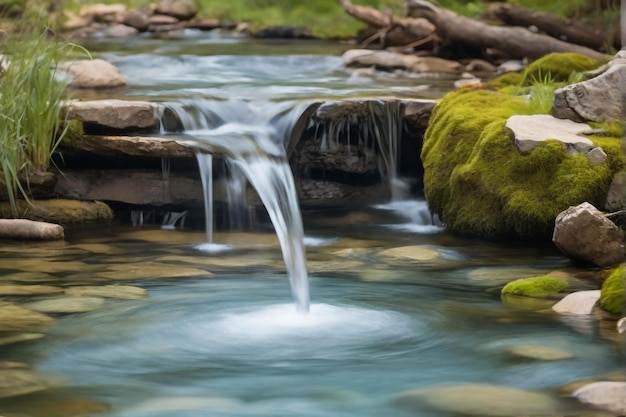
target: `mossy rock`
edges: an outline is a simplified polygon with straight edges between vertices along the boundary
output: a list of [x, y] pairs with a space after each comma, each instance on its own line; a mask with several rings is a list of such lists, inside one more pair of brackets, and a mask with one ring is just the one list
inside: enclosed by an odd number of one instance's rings
[[614, 175], [622, 169], [623, 159], [621, 152], [621, 137], [589, 137], [602, 147], [609, 157], [605, 163], [593, 166], [583, 154], [570, 154], [559, 141], [548, 140], [528, 154], [522, 155], [516, 149], [511, 131], [505, 127], [506, 119], [515, 114], [533, 114], [535, 109], [522, 97], [497, 91], [460, 89], [445, 96], [435, 108], [425, 134], [421, 157], [424, 168], [424, 193], [431, 210], [443, 220], [449, 230], [457, 234], [495, 239], [526, 238], [545, 238], [551, 236], [556, 216], [563, 210], [586, 201], [597, 207], [603, 207], [609, 187]]
[[113, 220], [114, 216], [113, 212], [109, 206], [102, 202], [92, 202], [61, 199], [53, 199], [49, 200], [42, 200], [32, 201], [31, 204], [20, 199], [17, 205], [18, 213], [17, 217], [12, 211], [9, 202], [0, 202], [0, 218], [18, 218], [62, 224], [105, 222]]
[[577, 53], [566, 52], [564, 53], [550, 53], [531, 63], [524, 72], [522, 85], [530, 85], [536, 83], [542, 83], [547, 81], [551, 83], [568, 81], [572, 73], [582, 72], [596, 69], [606, 62], [593, 59]]
[[613, 314], [619, 315], [623, 315], [624, 311], [625, 293], [626, 267], [623, 265], [614, 270], [603, 283], [601, 290], [600, 306], [607, 311]]
[[524, 78], [523, 74], [516, 72], [507, 72], [500, 75], [484, 83], [486, 86], [498, 88], [502, 88], [510, 86], [520, 86]]
[[535, 276], [537, 277], [524, 278], [513, 281], [505, 285], [501, 292], [502, 295], [513, 295], [530, 297], [543, 298], [549, 297], [561, 291], [566, 288], [568, 284], [563, 280], [549, 276]]

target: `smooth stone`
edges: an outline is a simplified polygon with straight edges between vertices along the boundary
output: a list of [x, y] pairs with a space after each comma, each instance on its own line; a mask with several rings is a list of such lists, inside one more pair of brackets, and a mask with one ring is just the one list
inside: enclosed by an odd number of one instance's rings
[[589, 291], [581, 291], [569, 294], [553, 306], [551, 309], [558, 313], [578, 315], [590, 315], [600, 299], [601, 290], [591, 290]]
[[169, 263], [171, 262], [178, 263], [176, 262], [188, 263], [200, 266], [233, 268], [240, 267], [250, 267], [262, 265], [266, 265], [268, 261], [267, 257], [255, 256], [233, 256], [201, 257], [194, 257], [178, 255], [169, 255], [157, 259], [157, 261]]
[[140, 263], [135, 263], [131, 265], [114, 265], [108, 266], [107, 270], [96, 273], [97, 277], [115, 280], [129, 280], [144, 279], [167, 278], [197, 277], [200, 276], [207, 277], [212, 275], [210, 272], [196, 268], [184, 267], [177, 265], [172, 265], [156, 262], [144, 262]]
[[357, 261], [345, 260], [328, 260], [326, 261], [307, 261], [307, 270], [311, 273], [321, 273], [344, 272], [348, 271], [351, 272], [357, 269], [365, 267], [365, 263]]
[[29, 331], [49, 326], [55, 323], [55, 319], [39, 312], [10, 303], [6, 302], [0, 301], [0, 331]]
[[398, 405], [409, 408], [413, 405], [424, 404], [437, 410], [463, 415], [503, 417], [528, 416], [541, 416], [556, 413], [559, 409], [558, 403], [549, 396], [539, 393], [508, 387], [479, 384], [465, 384], [440, 387], [436, 387], [407, 391], [401, 394], [395, 401]]
[[0, 238], [11, 239], [38, 240], [59, 240], [64, 239], [64, 229], [61, 225], [52, 223], [31, 220], [23, 219], [0, 219]]
[[561, 349], [543, 346], [529, 345], [523, 345], [517, 346], [508, 349], [508, 352], [516, 356], [544, 361], [552, 361], [570, 359], [575, 358], [574, 354], [568, 351]]
[[127, 81], [118, 68], [108, 62], [101, 59], [94, 59], [92, 60], [79, 60], [65, 63], [59, 66], [59, 71], [67, 73], [70, 77], [69, 87], [74, 88], [83, 88], [92, 89], [121, 87], [126, 85]]
[[626, 318], [621, 318], [617, 323], [616, 325], [617, 329], [620, 334], [626, 334]]
[[5, 370], [0, 370], [0, 398], [6, 398], [29, 394], [46, 390], [60, 385], [59, 381], [39, 375], [31, 371], [20, 369], [7, 369]]
[[585, 403], [590, 404], [598, 408], [609, 411], [618, 415], [622, 416], [626, 415], [626, 382], [608, 381], [602, 381], [589, 384], [582, 387], [575, 391], [573, 395], [579, 400]]
[[372, 249], [366, 248], [347, 248], [331, 252], [333, 255], [346, 258], [362, 258], [370, 256], [372, 253]]
[[63, 297], [61, 298], [50, 299], [26, 303], [24, 306], [33, 310], [45, 313], [79, 313], [92, 311], [98, 309], [103, 305], [104, 301], [102, 298], [90, 297]]
[[29, 283], [54, 282], [59, 280], [59, 278], [53, 275], [48, 274], [41, 272], [19, 272], [17, 273], [12, 273], [4, 276], [4, 279], [7, 279], [12, 282]]
[[586, 124], [574, 122], [566, 119], [558, 119], [549, 115], [514, 115], [508, 119], [505, 126], [513, 132], [515, 144], [520, 153], [526, 153], [530, 152], [540, 143], [550, 139], [558, 140], [574, 152], [586, 153], [591, 150], [594, 146], [593, 142], [588, 138], [582, 135], [592, 133], [593, 129]]
[[80, 250], [96, 254], [103, 254], [110, 255], [124, 253], [121, 249], [111, 245], [94, 243], [84, 243], [80, 244], [72, 245], [71, 248]]
[[62, 293], [64, 289], [57, 287], [45, 285], [0, 285], [0, 296], [18, 296], [41, 295], [45, 295]]
[[72, 272], [79, 272], [91, 269], [88, 265], [82, 262], [76, 261], [62, 262], [64, 261], [50, 261], [43, 259], [34, 258], [30, 259], [3, 259], [3, 269], [14, 269], [28, 271], [32, 273], [34, 272], [49, 273]]
[[421, 246], [406, 246], [402, 247], [398, 247], [385, 250], [380, 252], [379, 255], [385, 257], [389, 257], [399, 259], [411, 260], [418, 261], [431, 261], [439, 258], [439, 253], [435, 250], [427, 247]]
[[474, 281], [488, 281], [495, 284], [504, 284], [517, 279], [534, 276], [543, 275], [543, 272], [536, 269], [508, 267], [481, 267], [470, 270], [468, 273], [469, 278]]
[[46, 336], [41, 333], [20, 333], [18, 334], [4, 337], [0, 338], [0, 346], [8, 345], [17, 343], [21, 343], [39, 339], [40, 339]]
[[[206, 233], [202, 232], [194, 232], [175, 230], [136, 228], [138, 229], [128, 232], [119, 234], [119, 239], [124, 240], [137, 240], [155, 243], [161, 243], [169, 245], [184, 244], [189, 244], [204, 243], [206, 240]], [[215, 235], [215, 241], [219, 241]]]
[[79, 286], [67, 288], [65, 291], [67, 295], [75, 297], [95, 297], [110, 298], [132, 300], [147, 298], [147, 291], [144, 289], [139, 287], [120, 285], [107, 285], [105, 286]]

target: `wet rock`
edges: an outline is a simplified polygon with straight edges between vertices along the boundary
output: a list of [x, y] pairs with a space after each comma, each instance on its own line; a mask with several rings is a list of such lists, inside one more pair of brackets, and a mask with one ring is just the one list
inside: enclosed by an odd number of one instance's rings
[[65, 290], [65, 293], [70, 296], [77, 297], [93, 297], [110, 298], [132, 300], [147, 298], [147, 293], [145, 289], [133, 286], [115, 285], [107, 285], [105, 286], [81, 286], [71, 287]]
[[6, 302], [0, 301], [0, 331], [30, 331], [43, 328], [51, 325], [56, 322], [53, 318], [30, 309]]
[[514, 135], [515, 145], [520, 153], [528, 153], [541, 143], [547, 140], [557, 140], [564, 144], [570, 151], [587, 154], [594, 146], [593, 141], [581, 135], [592, 133], [593, 129], [586, 124], [582, 123], [578, 123], [568, 120], [563, 120], [555, 118], [549, 115], [514, 115], [508, 119], [505, 126], [512, 131]]
[[6, 369], [0, 371], [0, 398], [6, 398], [19, 396], [29, 394], [46, 390], [60, 385], [60, 381], [51, 378], [45, 377], [30, 371], [21, 369]]
[[618, 333], [622, 334], [626, 334], [626, 317], [624, 318], [622, 318], [617, 322], [616, 327], [618, 331]]
[[191, 158], [195, 156], [192, 148], [184, 142], [156, 137], [136, 136], [103, 136], [85, 135], [81, 140], [73, 143], [62, 145], [61, 149], [65, 149], [75, 152], [87, 152], [99, 155], [113, 156], [122, 155], [145, 157], [153, 157], [176, 158], [180, 157]]
[[164, 263], [154, 262], [140, 262], [129, 265], [114, 265], [108, 266], [106, 270], [98, 272], [96, 275], [99, 277], [115, 280], [130, 280], [145, 279], [168, 278], [197, 277], [209, 277], [211, 273], [200, 269], [188, 267], [182, 267], [179, 265], [169, 265]]
[[525, 311], [535, 311], [550, 310], [554, 302], [553, 300], [533, 297], [520, 296], [516, 295], [508, 294], [501, 294], [501, 300], [503, 304], [509, 307]]
[[0, 219], [0, 239], [14, 239], [37, 240], [59, 240], [64, 239], [64, 229], [61, 225], [39, 221], [35, 221], [24, 219]]
[[52, 286], [44, 285], [0, 285], [0, 296], [26, 296], [43, 295], [58, 294], [63, 292], [62, 288]]
[[[39, 282], [38, 279], [40, 273], [48, 273], [75, 272], [87, 270], [90, 268], [86, 263], [77, 261], [70, 261], [66, 262], [35, 258], [27, 259], [16, 258], [14, 259], [3, 259], [3, 268], [28, 271], [28, 275], [23, 275], [21, 279], [25, 280], [27, 282]], [[42, 275], [42, 280], [46, 281], [46, 275]], [[18, 275], [16, 274], [15, 278], [20, 279]]]
[[[226, 256], [222, 255], [218, 257], [203, 258], [184, 256], [169, 255], [157, 259], [158, 261], [170, 263], [172, 262], [181, 263], [186, 263], [199, 266], [208, 266], [228, 268], [241, 268], [258, 266], [266, 264], [268, 260], [267, 257], [263, 257], [247, 256], [243, 257], [239, 256]], [[206, 275], [213, 275], [209, 272], [205, 272]]]
[[348, 272], [354, 272], [356, 269], [364, 267], [366, 264], [363, 262], [351, 260], [335, 260], [313, 261], [308, 260], [307, 263], [307, 270], [311, 273], [325, 273]]
[[573, 395], [582, 402], [593, 405], [595, 407], [620, 415], [626, 415], [626, 382], [606, 381], [601, 381], [589, 384], [582, 387], [575, 391]]
[[534, 392], [509, 387], [477, 384], [467, 384], [419, 389], [405, 392], [399, 395], [395, 402], [399, 406], [409, 409], [423, 404], [432, 409], [462, 415], [505, 417], [550, 415], [559, 411], [558, 403], [549, 396]]
[[23, 304], [26, 308], [45, 313], [54, 313], [58, 314], [87, 312], [99, 309], [103, 305], [104, 301], [102, 298], [92, 297], [63, 297], [59, 298], [49, 299]]
[[579, 315], [590, 315], [600, 299], [601, 290], [591, 290], [589, 291], [581, 291], [570, 294], [565, 297], [553, 306], [552, 308], [556, 313]]
[[156, 13], [172, 16], [182, 20], [188, 20], [192, 18], [197, 14], [198, 10], [195, 0], [161, 0], [158, 4], [156, 9]]
[[134, 28], [138, 31], [141, 32], [148, 30], [149, 24], [149, 16], [145, 13], [138, 10], [130, 10], [124, 14], [122, 21], [123, 24]]
[[112, 26], [105, 31], [105, 35], [111, 37], [130, 37], [135, 36], [140, 32], [136, 28], [123, 24], [117, 24]]
[[565, 350], [551, 347], [530, 345], [523, 345], [521, 346], [516, 346], [508, 349], [508, 352], [515, 356], [544, 361], [553, 361], [571, 359], [576, 356], [572, 353]]
[[127, 85], [126, 78], [122, 75], [118, 68], [108, 62], [101, 59], [95, 59], [91, 60], [78, 60], [59, 65], [58, 70], [67, 73], [70, 78], [69, 87], [80, 89], [102, 89], [120, 87]]
[[[70, 120], [80, 120], [86, 133], [98, 133], [104, 131], [111, 132], [126, 132], [130, 131], [157, 132], [159, 127], [158, 106], [152, 103], [147, 102], [110, 99], [103, 100], [83, 101], [71, 101], [65, 105], [66, 117]], [[139, 142], [139, 137], [134, 139]]]
[[399, 259], [418, 261], [430, 261], [438, 259], [440, 255], [437, 251], [431, 248], [423, 246], [406, 246], [404, 247], [400, 247], [388, 249], [380, 252], [379, 255], [385, 257], [389, 257]]
[[624, 242], [624, 234], [621, 229], [608, 219], [602, 213], [589, 203], [585, 202], [577, 206], [573, 206], [562, 212], [556, 218], [554, 231], [552, 239], [556, 246], [566, 255], [603, 267], [618, 265], [623, 262], [626, 255], [626, 248]]
[[41, 333], [18, 333], [10, 336], [0, 337], [0, 346], [9, 345], [11, 344], [22, 343], [43, 338], [45, 335]]
[[185, 27], [191, 29], [197, 29], [205, 31], [210, 31], [222, 27], [221, 22], [217, 19], [205, 18], [200, 19], [195, 19], [189, 22], [185, 23]]
[[[96, 201], [82, 201], [59, 199], [42, 200], [32, 201], [32, 204], [22, 202], [18, 202], [18, 210], [20, 217], [31, 220], [63, 224], [98, 222], [107, 222], [113, 219], [113, 212], [107, 204]], [[8, 202], [0, 202], [0, 217], [10, 217], [12, 212]]]

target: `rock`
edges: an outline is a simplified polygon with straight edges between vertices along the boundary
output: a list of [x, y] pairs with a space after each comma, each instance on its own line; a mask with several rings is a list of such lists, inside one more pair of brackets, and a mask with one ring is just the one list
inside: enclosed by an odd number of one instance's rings
[[113, 157], [123, 155], [142, 157], [163, 158], [194, 158], [195, 154], [192, 148], [184, 142], [162, 138], [143, 137], [133, 136], [105, 136], [85, 135], [81, 140], [61, 145], [61, 149], [72, 152], [87, 152], [102, 156], [106, 156]]
[[36, 392], [43, 391], [60, 385], [60, 381], [50, 378], [44, 377], [28, 370], [18, 369], [6, 369], [4, 370], [0, 370], [0, 398], [6, 398], [29, 394]]
[[437, 102], [433, 100], [411, 100], [406, 102], [404, 117], [404, 121], [412, 127], [415, 128], [425, 128], [428, 126], [428, 122], [432, 114], [432, 112]]
[[[159, 126], [158, 107], [153, 103], [137, 101], [130, 101], [110, 99], [105, 100], [85, 101], [72, 101], [66, 104], [64, 108], [68, 119], [72, 120], [76, 119], [82, 121], [84, 129], [86, 133], [98, 133], [103, 131], [112, 132], [126, 132], [131, 131], [154, 132], [158, 132]], [[137, 142], [142, 141], [138, 137]]]
[[607, 70], [601, 74], [589, 80], [567, 86], [555, 91], [551, 114], [558, 118], [567, 119], [581, 122], [586, 121], [603, 122], [620, 120], [622, 116], [622, 107], [621, 86], [626, 78], [626, 51], [620, 51], [609, 65]]
[[63, 292], [62, 288], [52, 286], [44, 285], [0, 285], [0, 296], [26, 296], [41, 295], [58, 294]]
[[149, 28], [153, 26], [173, 26], [172, 29], [177, 29], [176, 25], [181, 21], [177, 18], [172, 16], [164, 15], [160, 15], [156, 14], [158, 15], [153, 15], [148, 18]]
[[599, 165], [603, 163], [607, 160], [608, 156], [607, 155], [601, 147], [596, 147], [592, 149], [585, 155], [591, 164], [595, 166]]
[[138, 31], [141, 32], [148, 30], [149, 24], [149, 16], [146, 14], [138, 10], [130, 10], [124, 14], [122, 21], [123, 24], [134, 28]]
[[47, 240], [57, 240], [64, 239], [64, 228], [60, 225], [51, 223], [21, 219], [0, 219], [0, 238], [9, 239]]
[[80, 16], [68, 10], [64, 10], [63, 13], [64, 18], [63, 23], [63, 31], [69, 31], [71, 32], [87, 26], [90, 22], [90, 19], [86, 18], [87, 17]]
[[418, 261], [431, 261], [439, 258], [439, 253], [435, 250], [431, 248], [422, 246], [406, 246], [404, 247], [398, 247], [385, 250], [379, 253], [380, 256], [402, 259]]
[[551, 309], [558, 313], [577, 315], [590, 315], [600, 299], [601, 290], [591, 290], [589, 291], [581, 291], [569, 294], [553, 306]]
[[11, 336], [0, 337], [0, 346], [8, 345], [17, 343], [21, 343], [25, 342], [39, 339], [45, 337], [45, 335], [41, 333], [19, 333]]
[[185, 27], [191, 29], [197, 29], [205, 31], [210, 31], [222, 27], [221, 23], [218, 19], [204, 18], [202, 19], [195, 19], [185, 24]]
[[135, 36], [140, 32], [136, 28], [123, 24], [117, 24], [112, 26], [105, 31], [105, 35], [111, 37], [128, 37]]
[[552, 361], [570, 359], [575, 358], [574, 354], [568, 351], [561, 349], [551, 347], [527, 345], [513, 347], [507, 350], [514, 356], [545, 361]]
[[59, 65], [58, 68], [61, 72], [67, 73], [70, 77], [69, 87], [80, 89], [99, 89], [121, 87], [127, 84], [126, 78], [120, 72], [117, 67], [108, 62], [101, 59], [95, 59], [91, 60], [81, 60], [73, 61]]
[[617, 321], [616, 327], [618, 331], [618, 333], [622, 334], [626, 334], [626, 317], [624, 317]]
[[161, 0], [158, 4], [156, 8], [156, 13], [175, 17], [182, 20], [188, 20], [192, 18], [197, 14], [198, 10], [195, 0]]
[[168, 278], [199, 277], [207, 277], [212, 275], [210, 272], [196, 268], [187, 267], [183, 267], [179, 265], [172, 265], [156, 262], [138, 262], [131, 265], [111, 265], [106, 270], [100, 271], [96, 274], [98, 277], [116, 280], [130, 280], [145, 279]]
[[430, 408], [440, 411], [463, 415], [503, 417], [551, 415], [557, 413], [559, 409], [559, 405], [557, 401], [546, 395], [539, 393], [508, 387], [479, 384], [462, 384], [413, 390], [404, 392], [395, 400], [396, 404], [406, 408], [411, 409], [415, 406], [425, 405]]
[[537, 277], [523, 278], [507, 283], [502, 290], [502, 294], [509, 294], [521, 296], [536, 297], [540, 298], [549, 297], [559, 292], [568, 286], [567, 282], [563, 280], [549, 276], [535, 276]]
[[[32, 201], [32, 204], [22, 202], [18, 204], [18, 211], [21, 217], [31, 220], [51, 222], [63, 224], [98, 222], [110, 222], [114, 217], [113, 212], [108, 205], [97, 201], [85, 201], [67, 200], [59, 198], [60, 199], [42, 200]], [[12, 212], [8, 202], [0, 202], [0, 217], [10, 217]], [[52, 271], [43, 271], [46, 272], [54, 272]]]
[[607, 194], [607, 199], [604, 208], [609, 211], [615, 211], [626, 208], [626, 171], [621, 171], [615, 175], [612, 181]]
[[624, 234], [621, 229], [608, 219], [598, 210], [590, 204], [586, 202], [577, 206], [573, 206], [562, 212], [557, 216], [552, 239], [556, 246], [566, 255], [603, 267], [613, 266], [621, 263], [626, 255], [626, 250], [624, 242]]
[[102, 298], [92, 297], [63, 297], [59, 298], [36, 301], [24, 304], [24, 306], [36, 311], [46, 313], [79, 313], [92, 311], [98, 309], [103, 305], [104, 301]]
[[56, 322], [53, 318], [35, 311], [6, 302], [0, 300], [0, 331], [30, 331], [50, 326]]
[[593, 142], [589, 139], [581, 135], [588, 133], [592, 133], [593, 129], [586, 124], [573, 122], [569, 120], [564, 120], [555, 118], [549, 115], [514, 115], [509, 118], [506, 123], [506, 127], [513, 131], [515, 144], [520, 153], [529, 153], [540, 143], [550, 139], [558, 140], [566, 146], [570, 152], [588, 153], [594, 146]]
[[460, 73], [463, 67], [457, 62], [434, 57], [421, 57], [383, 50], [379, 51], [363, 49], [353, 49], [345, 52], [342, 56], [345, 66], [354, 66], [367, 67], [374, 66], [378, 68], [387, 70], [402, 69], [414, 72], [425, 73]]
[[69, 288], [64, 292], [68, 295], [78, 297], [95, 297], [110, 298], [132, 300], [147, 298], [147, 293], [145, 289], [133, 286], [117, 285], [107, 285], [105, 286], [78, 286]]
[[583, 402], [618, 415], [626, 415], [626, 382], [608, 381], [601, 381], [586, 385], [575, 391], [573, 395], [579, 400]]

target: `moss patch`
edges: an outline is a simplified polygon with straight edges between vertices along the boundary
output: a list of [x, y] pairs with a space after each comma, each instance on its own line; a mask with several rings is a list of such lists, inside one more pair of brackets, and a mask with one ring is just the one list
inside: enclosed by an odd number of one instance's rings
[[569, 80], [570, 76], [574, 73], [592, 70], [597, 68], [606, 62], [600, 61], [575, 53], [552, 53], [546, 55], [530, 64], [524, 72], [522, 85], [530, 85], [534, 83], [547, 81], [554, 82], [564, 82]]
[[546, 141], [527, 155], [521, 155], [515, 147], [512, 133], [505, 127], [506, 119], [515, 114], [533, 114], [535, 110], [526, 98], [494, 91], [462, 89], [446, 95], [434, 110], [424, 140], [421, 156], [424, 168], [424, 191], [431, 210], [439, 215], [451, 231], [464, 235], [491, 238], [543, 238], [551, 236], [556, 216], [563, 210], [586, 201], [598, 207], [602, 207], [613, 176], [623, 165], [621, 153], [621, 137], [590, 137], [601, 142], [608, 157], [607, 162], [594, 167], [582, 154], [569, 154], [559, 141]]
[[502, 295], [514, 295], [531, 297], [544, 298], [559, 292], [568, 286], [567, 282], [550, 276], [539, 276], [535, 277], [519, 279], [506, 284], [502, 291]]
[[623, 265], [613, 271], [604, 282], [601, 289], [600, 307], [613, 314], [620, 315], [624, 314], [624, 301], [625, 285], [626, 267]]
[[57, 199], [51, 200], [41, 200], [33, 201], [31, 205], [22, 200], [18, 201], [18, 216], [14, 215], [8, 202], [0, 202], [0, 218], [19, 218], [63, 224], [101, 222], [107, 222], [112, 220], [114, 216], [112, 211], [109, 206], [101, 202], [90, 202], [73, 200]]

